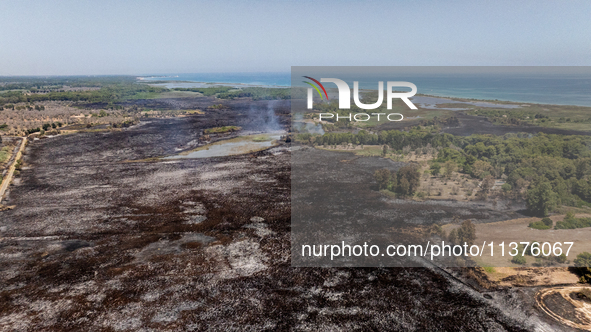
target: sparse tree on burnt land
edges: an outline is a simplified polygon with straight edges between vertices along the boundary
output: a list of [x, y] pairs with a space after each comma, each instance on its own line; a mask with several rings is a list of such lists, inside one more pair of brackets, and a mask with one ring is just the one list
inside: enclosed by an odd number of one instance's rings
[[395, 192], [403, 196], [413, 196], [420, 184], [420, 176], [419, 167], [416, 165], [409, 165], [403, 167], [397, 172], [390, 173], [390, 171], [386, 169], [382, 169], [378, 170], [373, 174], [380, 190], [385, 189]]
[[390, 182], [391, 174], [389, 170], [385, 169], [380, 169], [375, 171], [374, 176], [379, 188], [379, 190], [386, 189], [388, 186]]
[[462, 224], [460, 228], [458, 229], [457, 234], [459, 243], [463, 245], [466, 242], [469, 246], [473, 245], [476, 238], [476, 229], [474, 225], [471, 221], [472, 220], [465, 220]]

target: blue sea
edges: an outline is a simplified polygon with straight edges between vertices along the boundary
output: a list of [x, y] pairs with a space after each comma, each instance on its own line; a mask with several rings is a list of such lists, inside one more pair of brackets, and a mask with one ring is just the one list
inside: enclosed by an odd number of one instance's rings
[[[354, 80], [359, 82], [361, 89], [377, 89], [377, 81], [406, 81], [414, 83], [418, 89], [418, 93], [444, 97], [450, 97], [546, 104], [591, 106], [591, 67], [474, 67], [466, 69], [471, 67], [368, 67], [377, 69], [369, 72], [363, 67], [295, 67], [292, 73], [214, 73], [192, 74], [175, 74], [147, 77], [143, 79], [148, 80], [243, 84], [259, 86], [288, 87], [292, 85], [292, 74], [294, 86], [304, 86], [302, 76], [323, 77], [336, 77], [345, 80], [352, 89]], [[326, 83], [328, 88], [333, 83]], [[186, 83], [182, 86], [191, 86]]]
[[199, 74], [179, 74], [157, 75], [145, 77], [145, 80], [164, 81], [172, 81], [176, 82], [180, 81], [193, 82], [218, 83], [245, 84], [259, 86], [266, 86], [289, 87], [291, 84], [291, 78], [290, 73], [203, 73]]

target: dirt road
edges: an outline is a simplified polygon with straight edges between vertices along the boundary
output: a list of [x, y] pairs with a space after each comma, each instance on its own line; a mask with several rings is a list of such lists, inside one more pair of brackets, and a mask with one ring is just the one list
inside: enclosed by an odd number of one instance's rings
[[26, 145], [27, 139], [25, 136], [22, 140], [21, 145], [18, 151], [16, 156], [13, 161], [5, 178], [4, 178], [0, 187], [0, 203], [4, 197], [5, 192], [7, 189], [12, 180], [14, 173], [17, 161], [21, 158], [23, 152]]

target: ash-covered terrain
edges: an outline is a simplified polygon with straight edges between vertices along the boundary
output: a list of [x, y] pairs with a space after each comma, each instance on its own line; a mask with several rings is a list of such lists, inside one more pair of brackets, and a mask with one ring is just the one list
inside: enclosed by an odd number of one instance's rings
[[[290, 145], [284, 144], [260, 152], [228, 157], [170, 160], [153, 159], [197, 146], [205, 128], [234, 125], [253, 131], [265, 131], [289, 123], [289, 106], [279, 102], [228, 101], [225, 108], [209, 109], [202, 115], [168, 119], [146, 119], [139, 125], [120, 131], [71, 134], [33, 141], [28, 145], [21, 174], [11, 189], [6, 203], [17, 207], [0, 213], [0, 331], [471, 331], [571, 331], [547, 316], [536, 307], [532, 290], [508, 289], [484, 290], [462, 280], [457, 273], [426, 265], [422, 268], [293, 268], [290, 261]], [[207, 108], [213, 99], [196, 99], [145, 101], [175, 107]]]

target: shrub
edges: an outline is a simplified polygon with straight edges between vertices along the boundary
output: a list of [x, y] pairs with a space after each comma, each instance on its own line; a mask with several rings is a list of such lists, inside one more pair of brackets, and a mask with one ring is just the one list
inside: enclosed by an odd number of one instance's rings
[[571, 214], [567, 214], [563, 221], [558, 221], [556, 224], [555, 229], [571, 229], [582, 228], [591, 227], [591, 218], [576, 218]]
[[533, 222], [529, 224], [529, 227], [535, 229], [542, 230], [546, 230], [551, 228], [552, 227], [547, 225], [541, 221], [536, 221], [538, 222]]
[[495, 273], [496, 271], [494, 267], [488, 266], [484, 266], [483, 269], [488, 273]]
[[435, 176], [436, 176], [440, 173], [441, 167], [439, 163], [436, 162], [430, 166], [431, 174]]
[[549, 226], [553, 226], [553, 222], [550, 218], [546, 217], [541, 220], [541, 221], [544, 225]]
[[581, 298], [588, 300], [586, 301], [591, 301], [591, 290], [587, 289], [582, 289], [576, 294]]
[[241, 127], [233, 126], [224, 126], [222, 127], [217, 127], [205, 129], [204, 132], [206, 134], [214, 134], [232, 132], [237, 131], [241, 129]]
[[518, 254], [511, 259], [511, 263], [518, 264], [518, 265], [522, 265], [526, 264], [526, 258], [520, 254]]
[[591, 278], [591, 253], [587, 252], [582, 252], [584, 253], [579, 254], [575, 260], [574, 261], [575, 268], [576, 266], [583, 276], [587, 276], [588, 279]]
[[476, 238], [476, 229], [474, 225], [471, 221], [472, 220], [465, 220], [460, 227], [457, 232], [457, 236], [458, 238], [459, 244], [463, 244], [466, 243], [469, 245], [473, 245]]
[[561, 263], [561, 264], [566, 262], [567, 260], [567, 258], [565, 254], [561, 254], [560, 256], [553, 256], [553, 258], [556, 262]]
[[403, 167], [397, 172], [390, 173], [387, 169], [378, 170], [374, 173], [374, 177], [378, 185], [379, 189], [387, 189], [403, 196], [410, 196], [414, 195], [420, 184], [420, 177], [419, 168], [415, 165], [409, 165]]
[[506, 183], [501, 186], [501, 189], [506, 193], [510, 192], [512, 190], [512, 186], [510, 184]]

